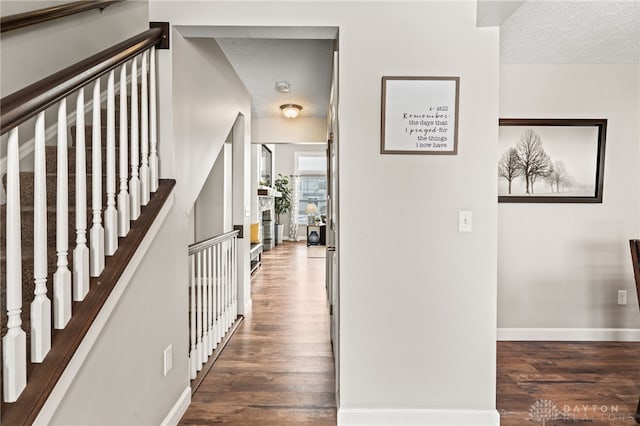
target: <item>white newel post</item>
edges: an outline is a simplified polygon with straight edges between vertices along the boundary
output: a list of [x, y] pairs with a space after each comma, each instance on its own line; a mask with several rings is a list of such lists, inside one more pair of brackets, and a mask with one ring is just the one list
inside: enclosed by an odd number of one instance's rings
[[3, 393], [5, 402], [15, 402], [26, 385], [26, 333], [21, 329], [22, 295], [22, 264], [21, 241], [20, 205], [19, 162], [18, 129], [14, 128], [9, 134], [7, 152], [7, 176], [6, 231], [6, 282], [7, 333], [3, 338]]
[[150, 184], [149, 180], [150, 176], [148, 161], [149, 153], [149, 122], [148, 113], [149, 109], [148, 104], [148, 53], [146, 50], [142, 56], [141, 96], [141, 162], [140, 171], [141, 193], [141, 205], [146, 206], [150, 199]]
[[132, 60], [131, 81], [131, 169], [131, 178], [129, 183], [130, 205], [131, 220], [135, 220], [139, 217], [141, 212], [140, 205], [140, 184], [138, 166], [139, 168], [139, 119], [138, 112], [139, 106], [138, 102], [137, 57]]
[[102, 226], [102, 158], [101, 135], [101, 123], [100, 80], [96, 78], [93, 91], [92, 114], [92, 225], [90, 233], [90, 275], [93, 277], [98, 277], [104, 269], [105, 263], [105, 255], [104, 230]]
[[57, 145], [57, 184], [56, 207], [56, 235], [57, 269], [53, 278], [54, 312], [54, 328], [63, 329], [71, 318], [72, 293], [71, 282], [71, 272], [68, 267], [69, 228], [68, 223], [68, 156], [66, 99], [61, 99], [58, 109]]
[[223, 327], [223, 321], [222, 317], [223, 311], [223, 306], [224, 296], [223, 292], [222, 271], [221, 258], [222, 246], [217, 244], [216, 262], [217, 266], [216, 274], [216, 278], [218, 289], [218, 307], [216, 319], [218, 324], [218, 337], [216, 343], [220, 343], [224, 334]]
[[87, 246], [86, 230], [87, 226], [86, 171], [85, 132], [84, 88], [80, 88], [78, 92], [76, 110], [76, 180], [75, 185], [76, 229], [77, 235], [76, 242], [76, 246], [73, 252], [73, 300], [78, 301], [83, 301], [89, 290], [89, 250]]
[[109, 256], [113, 255], [118, 247], [118, 214], [116, 208], [116, 174], [115, 141], [115, 99], [114, 76], [113, 70], [108, 73], [107, 92], [107, 141], [106, 145], [107, 149], [106, 156], [107, 154], [107, 178], [106, 182], [107, 202], [107, 207], [104, 214], [105, 242], [105, 254]]
[[190, 364], [190, 375], [191, 379], [195, 379], [197, 372], [196, 338], [196, 289], [195, 285], [196, 281], [195, 274], [195, 256], [191, 254], [190, 270], [191, 268], [190, 293], [190, 350], [189, 354]]
[[158, 166], [157, 143], [157, 116], [156, 93], [156, 60], [155, 47], [151, 47], [150, 54], [150, 89], [149, 87], [150, 95], [149, 117], [150, 121], [150, 145], [149, 166], [150, 192], [156, 192], [159, 184], [158, 177]]
[[128, 233], [130, 229], [130, 200], [128, 190], [128, 112], [127, 85], [126, 62], [121, 66], [120, 73], [120, 109], [119, 132], [119, 163], [120, 185], [120, 191], [118, 195], [118, 236], [125, 237]]
[[35, 129], [34, 166], [34, 270], [35, 296], [31, 306], [30, 320], [31, 324], [31, 362], [41, 363], [51, 347], [51, 302], [47, 295], [47, 204], [46, 181], [45, 116], [43, 111], [37, 115]]

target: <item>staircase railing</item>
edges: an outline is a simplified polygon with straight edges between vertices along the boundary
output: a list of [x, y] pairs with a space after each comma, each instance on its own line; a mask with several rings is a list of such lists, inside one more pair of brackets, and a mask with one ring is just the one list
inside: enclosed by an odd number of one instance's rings
[[94, 9], [98, 9], [102, 10], [113, 4], [121, 2], [125, 0], [82, 0], [80, 1], [70, 2], [50, 7], [7, 16], [0, 18], [0, 31], [2, 33], [15, 30], [61, 18]]
[[[113, 255], [118, 247], [118, 238], [128, 235], [130, 221], [138, 219], [141, 208], [149, 203], [151, 192], [158, 190], [155, 47], [163, 38], [162, 29], [152, 28], [12, 94], [0, 100], [0, 134], [7, 134], [6, 216], [6, 263], [4, 289], [6, 296], [7, 330], [2, 339], [3, 378], [3, 400], [7, 403], [15, 402], [27, 385], [27, 363], [42, 363], [52, 347], [52, 329], [64, 329], [73, 314], [72, 303], [84, 300], [89, 291], [89, 278], [100, 276], [105, 266], [105, 256]], [[19, 127], [35, 116], [33, 186], [33, 201], [22, 191], [19, 151]], [[48, 161], [45, 136], [45, 110], [50, 107], [57, 108], [57, 148]], [[75, 162], [75, 200], [70, 211], [75, 210], [75, 231], [69, 231], [69, 162]], [[75, 100], [75, 154], [69, 155], [67, 138], [70, 123], [67, 107], [67, 99]], [[47, 163], [56, 163], [55, 204], [47, 201]], [[34, 231], [21, 228], [21, 219], [32, 211]], [[51, 277], [48, 268], [51, 245], [55, 245], [55, 273]], [[106, 210], [103, 198], [103, 167], [106, 168]], [[119, 74], [119, 110], [116, 104], [116, 70]], [[75, 241], [70, 268], [69, 255], [69, 239]], [[23, 300], [31, 300], [29, 314], [24, 313]], [[28, 317], [28, 337], [23, 327], [23, 317]], [[85, 115], [91, 116], [91, 125], [85, 128]], [[26, 259], [33, 262], [33, 268], [23, 268]], [[91, 227], [87, 227], [88, 207], [91, 211]], [[87, 195], [87, 176], [91, 176], [90, 191]], [[55, 224], [47, 216], [55, 210]], [[23, 276], [24, 270], [33, 271], [33, 276]], [[106, 82], [106, 102], [101, 86]], [[91, 100], [85, 104], [85, 88]], [[55, 228], [54, 238], [46, 231]], [[91, 153], [89, 163], [86, 157], [87, 150]], [[128, 87], [130, 87], [131, 101], [129, 106]], [[141, 93], [138, 97], [138, 78]], [[106, 153], [106, 166], [102, 161]], [[52, 278], [52, 291], [48, 285]]]
[[189, 282], [190, 292], [190, 319], [189, 323], [190, 333], [190, 351], [189, 355], [191, 379], [195, 379], [198, 373], [221, 342], [236, 320], [238, 311], [237, 300], [237, 242], [239, 231], [235, 230], [195, 244], [189, 247], [190, 278]]

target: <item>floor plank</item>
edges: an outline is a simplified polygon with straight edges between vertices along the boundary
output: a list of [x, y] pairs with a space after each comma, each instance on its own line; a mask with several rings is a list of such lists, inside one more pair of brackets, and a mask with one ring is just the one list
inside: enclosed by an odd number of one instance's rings
[[240, 326], [192, 398], [192, 403], [180, 422], [181, 425], [194, 425], [221, 424], [275, 426], [284, 425], [336, 425], [335, 385], [333, 359], [329, 337], [329, 327], [324, 276], [325, 272], [325, 258], [310, 257], [306, 244], [287, 242], [263, 254], [263, 265], [252, 278], [252, 291], [253, 309]]
[[497, 406], [501, 417], [501, 426], [520, 426], [530, 424], [554, 425], [581, 424], [595, 426], [635, 424], [634, 418], [640, 395], [640, 343], [604, 342], [498, 342]]

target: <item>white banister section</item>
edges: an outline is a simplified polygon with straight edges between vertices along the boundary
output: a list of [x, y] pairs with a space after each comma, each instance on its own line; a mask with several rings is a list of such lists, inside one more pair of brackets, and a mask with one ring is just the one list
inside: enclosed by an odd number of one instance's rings
[[120, 185], [120, 191], [118, 195], [118, 236], [124, 237], [128, 234], [130, 227], [130, 199], [128, 191], [128, 113], [127, 82], [126, 63], [121, 65], [120, 74], [120, 108], [119, 131], [119, 163]]
[[[27, 363], [47, 363], [57, 335], [52, 330], [65, 328], [72, 317], [72, 302], [83, 302], [91, 290], [89, 277], [100, 277], [104, 270], [107, 256], [113, 255], [118, 247], [118, 238], [127, 236], [132, 222], [140, 217], [143, 205], [148, 205], [152, 193], [158, 190], [156, 66], [155, 47], [130, 58], [131, 97], [128, 97], [127, 61], [119, 67], [119, 121], [116, 116], [115, 70], [101, 71], [102, 75], [81, 84], [93, 85], [91, 104], [91, 142], [87, 141], [85, 87], [74, 89], [57, 102], [57, 147], [53, 150], [46, 148], [45, 111], [36, 111], [24, 119], [36, 118], [33, 154], [33, 238], [21, 228], [21, 214], [19, 125], [2, 130], [7, 133], [6, 206], [6, 265], [0, 265], [0, 273], [5, 274], [2, 307], [6, 306], [7, 330], [2, 339], [2, 386], [4, 403], [16, 402], [27, 385]], [[221, 279], [216, 271], [233, 270], [237, 265], [222, 266], [216, 256], [225, 247], [236, 247], [238, 231], [234, 231], [190, 248], [190, 375], [194, 379], [222, 338], [220, 324], [227, 330], [233, 314], [224, 315], [220, 293]], [[68, 137], [67, 99], [75, 96], [75, 145], [69, 148]], [[55, 159], [55, 188], [47, 186], [47, 162]], [[27, 253], [33, 252], [33, 276], [28, 264], [23, 272], [23, 244]], [[101, 79], [106, 76], [106, 124], [103, 117]], [[75, 159], [75, 181], [69, 185], [69, 159]], [[55, 223], [48, 223], [48, 213], [54, 200], [55, 196]], [[70, 199], [75, 201], [71, 208], [74, 213], [70, 227]], [[91, 208], [91, 226], [88, 230], [88, 208]], [[24, 312], [27, 296], [31, 302], [28, 311]], [[29, 351], [27, 347], [27, 334], [23, 328], [29, 328]], [[72, 265], [68, 264], [71, 249], [73, 257]], [[106, 183], [103, 191], [103, 171], [106, 175]], [[55, 271], [49, 266], [55, 257]], [[47, 294], [53, 289], [53, 301]], [[233, 277], [228, 286], [236, 285]], [[116, 136], [116, 120], [120, 133]], [[106, 192], [106, 207], [102, 201]], [[233, 255], [227, 262], [235, 262]], [[51, 247], [55, 237], [55, 250]], [[89, 152], [91, 164], [87, 164]], [[47, 275], [54, 271], [52, 279]]]
[[51, 301], [47, 296], [47, 275], [48, 271], [47, 258], [47, 195], [46, 186], [45, 115], [42, 111], [36, 118], [35, 131], [34, 162], [34, 278], [35, 289], [34, 293], [35, 297], [31, 305], [30, 315], [31, 329], [31, 362], [41, 363], [51, 348]]
[[141, 96], [141, 163], [140, 170], [141, 194], [141, 203], [144, 207], [148, 204], [150, 197], [150, 184], [149, 180], [150, 176], [148, 161], [149, 153], [149, 122], [148, 113], [149, 109], [148, 104], [148, 53], [144, 51], [142, 57]]
[[130, 208], [131, 220], [135, 220], [139, 217], [141, 212], [140, 205], [140, 197], [139, 162], [139, 113], [138, 94], [137, 65], [138, 57], [132, 59], [131, 82], [131, 119], [130, 123], [131, 131], [131, 178], [129, 182]]
[[15, 402], [26, 385], [26, 334], [22, 329], [21, 313], [22, 309], [22, 268], [21, 235], [19, 165], [18, 128], [10, 130], [7, 149], [7, 188], [6, 217], [6, 282], [7, 333], [3, 338], [3, 393], [5, 402]]
[[106, 152], [107, 160], [106, 169], [107, 175], [106, 180], [107, 208], [104, 213], [105, 247], [105, 254], [109, 256], [113, 255], [117, 249], [118, 245], [118, 214], [116, 208], [116, 173], [115, 130], [115, 99], [114, 76], [114, 70], [111, 70], [108, 75], [107, 88], [107, 115]]
[[63, 329], [71, 318], [72, 291], [71, 284], [71, 272], [68, 267], [68, 242], [69, 238], [68, 215], [68, 159], [66, 99], [62, 99], [58, 106], [57, 149], [57, 180], [56, 203], [56, 235], [57, 269], [53, 277], [53, 292], [54, 302], [53, 306], [54, 316], [53, 324], [55, 329]]
[[89, 250], [87, 246], [87, 216], [86, 161], [85, 130], [84, 87], [78, 90], [76, 110], [76, 136], [75, 193], [76, 242], [76, 246], [73, 252], [73, 301], [83, 301], [89, 290]]
[[189, 247], [189, 252], [191, 269], [189, 287], [190, 285], [190, 351], [189, 355], [190, 375], [193, 380], [235, 322], [237, 318], [237, 257], [237, 245], [238, 231], [232, 231], [193, 245]]
[[105, 264], [105, 254], [104, 231], [102, 224], [102, 151], [101, 108], [100, 79], [96, 79], [94, 85], [92, 107], [92, 225], [90, 233], [90, 275], [97, 278], [103, 271]]
[[149, 126], [150, 138], [149, 170], [150, 188], [150, 192], [156, 192], [158, 188], [158, 167], [157, 144], [157, 116], [156, 93], [156, 62], [155, 47], [151, 47], [150, 64], [150, 75], [149, 79], [150, 87], [149, 92], [150, 90], [149, 118], [150, 122]]

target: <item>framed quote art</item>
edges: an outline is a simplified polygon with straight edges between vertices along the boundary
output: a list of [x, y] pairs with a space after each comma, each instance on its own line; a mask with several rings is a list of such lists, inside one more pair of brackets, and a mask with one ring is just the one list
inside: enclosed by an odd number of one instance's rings
[[499, 146], [497, 170], [499, 202], [522, 203], [601, 203], [603, 195], [604, 162], [607, 125], [607, 119], [499, 119]]
[[460, 77], [382, 77], [381, 149], [381, 154], [410, 154], [457, 155], [458, 105]]

